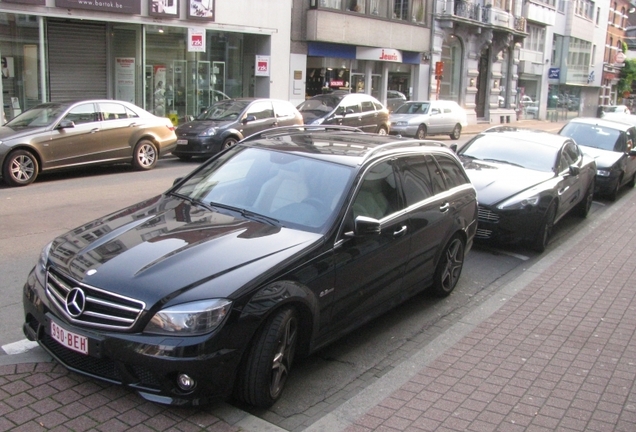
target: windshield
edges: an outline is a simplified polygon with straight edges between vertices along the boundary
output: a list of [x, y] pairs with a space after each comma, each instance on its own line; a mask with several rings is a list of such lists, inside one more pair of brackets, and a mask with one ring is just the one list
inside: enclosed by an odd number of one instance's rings
[[329, 113], [335, 109], [338, 105], [342, 99], [342, 96], [332, 95], [321, 95], [323, 96], [314, 97], [303, 102], [298, 106], [298, 110], [302, 113], [303, 112], [311, 112], [316, 111], [320, 112]]
[[45, 105], [37, 106], [24, 112], [13, 119], [4, 125], [15, 129], [41, 127], [45, 127], [53, 124], [58, 117], [68, 108], [68, 105], [52, 104], [47, 104]]
[[611, 151], [620, 151], [620, 140], [621, 134], [620, 130], [611, 128], [604, 127], [594, 124], [588, 124], [573, 122], [566, 125], [558, 134], [573, 138], [578, 145], [586, 146]]
[[238, 119], [241, 114], [249, 104], [249, 101], [223, 100], [212, 105], [202, 112], [197, 118], [197, 120], [221, 120], [225, 121]]
[[326, 230], [342, 205], [353, 173], [353, 168], [284, 152], [246, 147], [239, 145], [203, 166], [181, 186], [173, 192], [208, 206], [235, 210], [247, 217], [257, 215], [264, 216], [278, 222], [282, 225], [317, 232]]
[[490, 134], [479, 135], [460, 150], [459, 155], [462, 156], [480, 160], [502, 162], [519, 166], [525, 168], [539, 171], [552, 172], [556, 161], [557, 151], [554, 147], [531, 141], [514, 140], [509, 137], [488, 133]]
[[397, 108], [394, 112], [396, 114], [424, 114], [428, 113], [429, 108], [430, 104], [428, 103], [406, 103]]

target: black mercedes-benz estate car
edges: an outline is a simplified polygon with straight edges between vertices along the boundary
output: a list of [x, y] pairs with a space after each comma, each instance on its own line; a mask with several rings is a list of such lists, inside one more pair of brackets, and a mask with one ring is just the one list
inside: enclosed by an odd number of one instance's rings
[[42, 252], [24, 287], [25, 334], [72, 371], [131, 387], [148, 400], [169, 404], [197, 404], [231, 395], [254, 406], [268, 407], [280, 397], [295, 355], [308, 355], [430, 286], [439, 296], [449, 295], [456, 285], [476, 230], [477, 195], [456, 155], [439, 143], [368, 134], [352, 128], [277, 128], [248, 138], [207, 161], [163, 194], [83, 225], [53, 240]]

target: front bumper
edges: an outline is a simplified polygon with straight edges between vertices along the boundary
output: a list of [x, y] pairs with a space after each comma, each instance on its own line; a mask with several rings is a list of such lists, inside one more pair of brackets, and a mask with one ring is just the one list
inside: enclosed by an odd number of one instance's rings
[[543, 221], [544, 211], [536, 207], [517, 210], [511, 210], [503, 211], [480, 205], [478, 211], [478, 216], [477, 231], [474, 238], [476, 242], [506, 243], [506, 244], [530, 241], [534, 239]]
[[[213, 333], [209, 335], [187, 337], [152, 335], [137, 333], [125, 333], [97, 330], [76, 326], [64, 320], [47, 299], [44, 287], [35, 274], [35, 268], [29, 276], [23, 290], [23, 302], [25, 315], [24, 332], [28, 339], [37, 341], [52, 357], [72, 371], [111, 383], [126, 386], [136, 391], [145, 399], [160, 403], [176, 405], [198, 405], [225, 398], [231, 393], [241, 354], [237, 349], [219, 347], [227, 342], [226, 337]], [[51, 321], [63, 329], [87, 341], [88, 355], [64, 346], [51, 336]], [[193, 389], [185, 391], [177, 385], [177, 377], [184, 373], [196, 381]]]
[[613, 175], [613, 173], [609, 176], [604, 176], [596, 175], [595, 180], [595, 194], [604, 195], [613, 193], [617, 189], [617, 185], [620, 179], [618, 175]]
[[[178, 156], [191, 156], [193, 157], [210, 156], [214, 155], [222, 150], [223, 141], [215, 139], [217, 137], [209, 137], [205, 139], [201, 139], [200, 137], [179, 137], [176, 145], [171, 154]], [[183, 140], [187, 140], [187, 144], [180, 144], [178, 143]]]
[[407, 137], [415, 137], [418, 127], [419, 126], [401, 125], [397, 125], [392, 123], [390, 126], [390, 135], [399, 135]]

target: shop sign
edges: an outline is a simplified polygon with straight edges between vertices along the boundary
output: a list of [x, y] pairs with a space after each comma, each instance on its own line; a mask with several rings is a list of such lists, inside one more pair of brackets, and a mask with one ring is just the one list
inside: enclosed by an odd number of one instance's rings
[[356, 59], [363, 60], [371, 60], [392, 62], [403, 63], [402, 52], [398, 50], [389, 48], [374, 48], [356, 47]]
[[559, 79], [560, 77], [560, 68], [549, 68], [548, 73], [548, 79]]
[[57, 7], [71, 9], [85, 9], [89, 10], [110, 12], [141, 15], [141, 0], [55, 0], [55, 6]]
[[206, 52], [206, 32], [205, 28], [188, 28], [188, 52]]
[[255, 76], [259, 76], [264, 77], [270, 76], [270, 56], [256, 55], [255, 62]]
[[122, 100], [134, 103], [135, 95], [135, 57], [118, 57], [115, 59], [116, 69], [116, 96], [118, 100]]
[[344, 80], [331, 80], [330, 83], [330, 87], [344, 87], [345, 83]]

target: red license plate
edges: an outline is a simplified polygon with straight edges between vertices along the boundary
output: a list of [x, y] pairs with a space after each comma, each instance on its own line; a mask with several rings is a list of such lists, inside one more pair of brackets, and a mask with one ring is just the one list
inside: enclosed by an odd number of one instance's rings
[[88, 339], [84, 336], [82, 336], [64, 329], [58, 325], [53, 321], [51, 321], [50, 330], [51, 337], [64, 346], [68, 348], [86, 355], [88, 355]]

